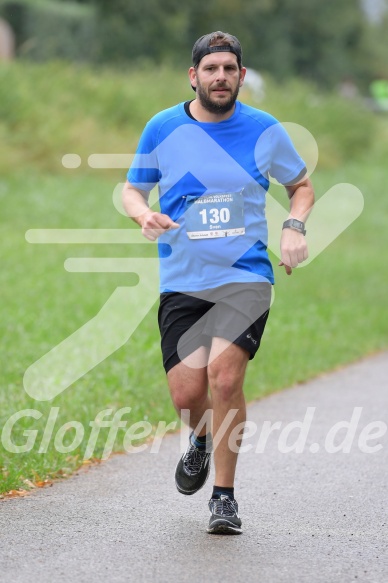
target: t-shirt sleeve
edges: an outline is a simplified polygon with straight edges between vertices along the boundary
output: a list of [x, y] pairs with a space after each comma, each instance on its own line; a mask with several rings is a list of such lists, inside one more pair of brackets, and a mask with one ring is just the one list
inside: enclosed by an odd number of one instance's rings
[[127, 178], [130, 183], [140, 189], [145, 191], [150, 192], [159, 181], [161, 176], [160, 173], [157, 152], [157, 142], [158, 130], [155, 121], [151, 120], [147, 124], [142, 134], [133, 160], [127, 174]]
[[269, 174], [273, 177], [280, 183], [284, 185], [290, 185], [295, 184], [303, 178], [307, 171], [305, 163], [297, 152], [288, 134], [283, 126], [279, 122], [271, 126], [270, 131], [270, 149], [271, 153], [270, 158]]

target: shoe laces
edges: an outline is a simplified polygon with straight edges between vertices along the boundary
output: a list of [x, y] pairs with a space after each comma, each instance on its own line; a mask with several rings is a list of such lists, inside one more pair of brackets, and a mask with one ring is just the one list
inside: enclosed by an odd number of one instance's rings
[[230, 500], [229, 496], [221, 495], [220, 499], [212, 499], [213, 506], [212, 513], [221, 516], [229, 516], [229, 517], [237, 515], [237, 502], [234, 500]]
[[186, 471], [190, 475], [196, 474], [200, 472], [203, 463], [207, 455], [206, 450], [202, 451], [195, 447], [196, 446], [191, 445], [185, 455], [183, 461], [184, 467]]

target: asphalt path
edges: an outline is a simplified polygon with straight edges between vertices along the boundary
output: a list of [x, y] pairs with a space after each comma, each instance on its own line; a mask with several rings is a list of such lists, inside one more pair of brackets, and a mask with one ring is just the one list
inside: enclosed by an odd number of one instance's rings
[[[175, 490], [174, 473], [182, 446], [179, 434], [168, 435], [162, 442], [159, 453], [150, 453], [150, 447], [141, 453], [115, 456], [105, 463], [22, 498], [5, 500], [0, 503], [0, 581], [16, 583], [47, 582], [167, 582], [344, 583], [386, 583], [388, 579], [388, 495], [387, 491], [388, 439], [386, 428], [388, 421], [388, 353], [383, 353], [253, 403], [248, 410], [251, 431], [256, 433], [244, 441], [247, 451], [239, 456], [236, 490], [244, 531], [241, 536], [208, 535], [206, 531], [209, 515], [207, 504], [211, 491], [213, 472], [204, 488], [194, 496], [182, 496]], [[310, 428], [303, 433], [293, 422], [302, 422], [311, 419]], [[277, 424], [264, 444], [264, 431], [268, 423]], [[336, 424], [352, 421], [354, 433]], [[300, 453], [285, 450], [299, 444]], [[332, 451], [341, 445], [350, 451]], [[377, 448], [373, 454], [365, 448]]]

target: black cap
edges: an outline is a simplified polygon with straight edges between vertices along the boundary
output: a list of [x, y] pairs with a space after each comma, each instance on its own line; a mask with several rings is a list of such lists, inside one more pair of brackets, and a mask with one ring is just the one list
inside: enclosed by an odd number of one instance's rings
[[[241, 68], [242, 64], [242, 49], [239, 41], [235, 36], [220, 31], [216, 31], [205, 35], [199, 38], [194, 44], [192, 52], [192, 58], [194, 67], [198, 65], [201, 60], [205, 55], [218, 52], [231, 52], [236, 55], [239, 67]], [[227, 44], [209, 46], [212, 41], [214, 42], [218, 37], [225, 37], [224, 40]]]

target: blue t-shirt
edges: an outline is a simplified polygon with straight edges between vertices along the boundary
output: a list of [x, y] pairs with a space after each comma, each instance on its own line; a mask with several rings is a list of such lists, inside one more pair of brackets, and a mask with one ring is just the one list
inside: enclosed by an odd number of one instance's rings
[[137, 151], [127, 176], [129, 182], [141, 190], [150, 191], [158, 183], [161, 212], [180, 224], [180, 228], [166, 232], [158, 240], [160, 263], [160, 290], [186, 292], [214, 288], [228, 283], [268, 281], [274, 283], [273, 271], [267, 252], [267, 222], [265, 216], [265, 201], [270, 175], [283, 185], [293, 184], [305, 174], [305, 164], [299, 156], [283, 126], [271, 115], [237, 101], [233, 115], [224, 121], [213, 123], [198, 122], [187, 115], [183, 102], [159, 113], [147, 123], [140, 140]]

